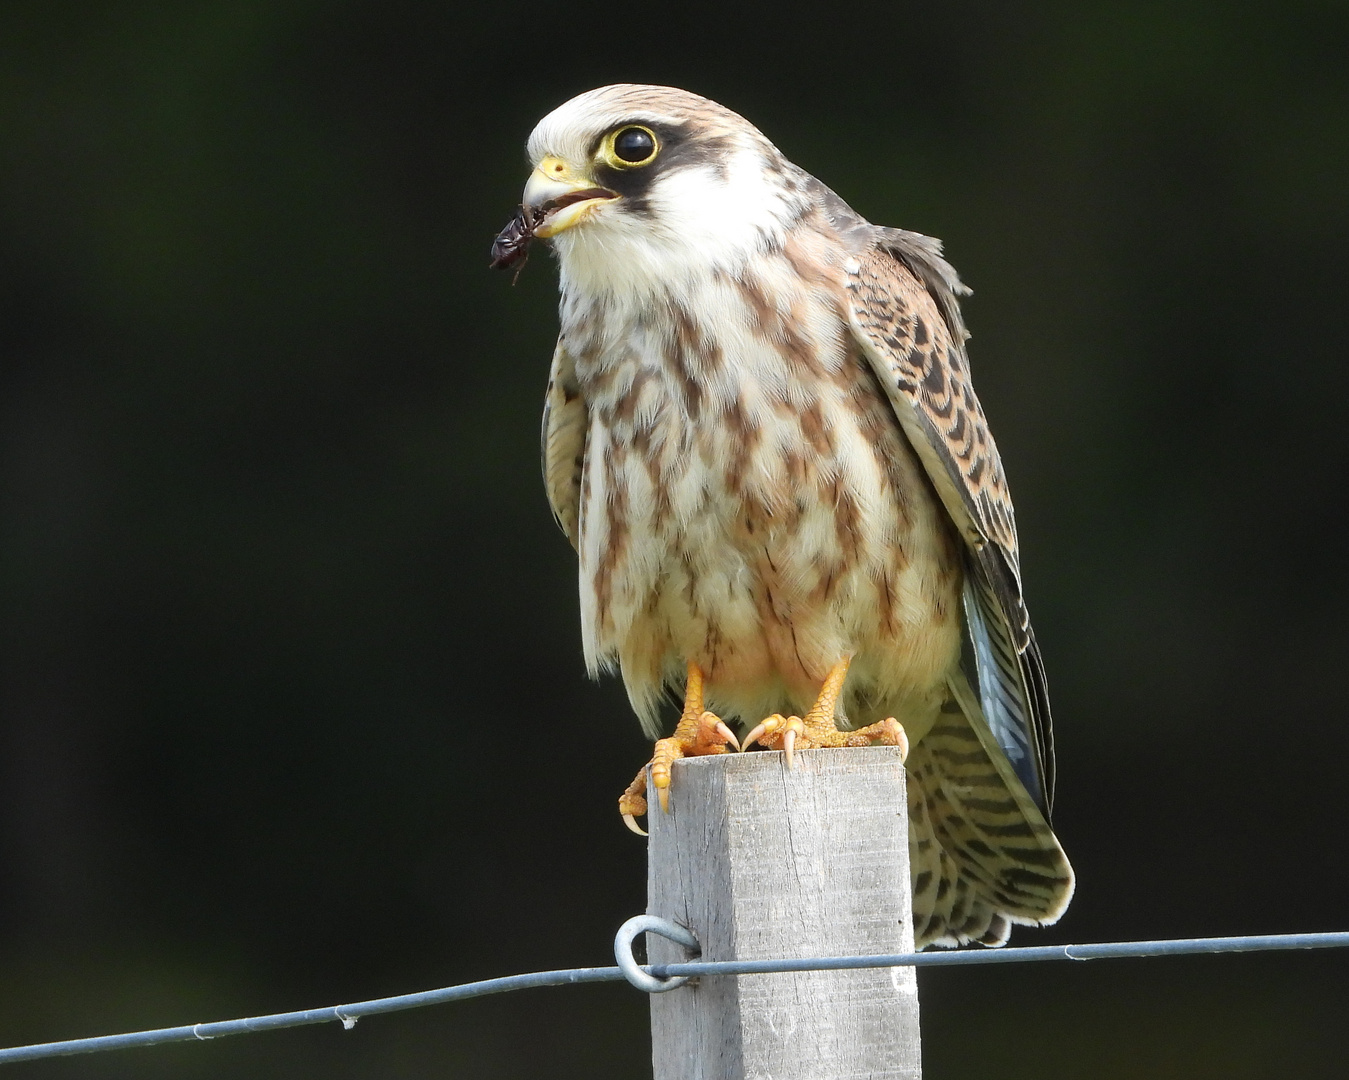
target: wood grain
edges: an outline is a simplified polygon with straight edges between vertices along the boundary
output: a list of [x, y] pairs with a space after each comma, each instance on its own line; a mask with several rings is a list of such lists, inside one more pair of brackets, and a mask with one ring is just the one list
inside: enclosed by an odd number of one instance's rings
[[[648, 912], [690, 927], [703, 945], [703, 958], [713, 960], [908, 952], [913, 949], [904, 772], [897, 747], [798, 752], [794, 771], [785, 770], [781, 753], [760, 752], [688, 759], [675, 763], [670, 813], [650, 816]], [[921, 1077], [918, 1001], [914, 968], [711, 977], [651, 998], [655, 1080], [917, 1080]], [[686, 958], [679, 946], [649, 936], [650, 960], [669, 963]]]

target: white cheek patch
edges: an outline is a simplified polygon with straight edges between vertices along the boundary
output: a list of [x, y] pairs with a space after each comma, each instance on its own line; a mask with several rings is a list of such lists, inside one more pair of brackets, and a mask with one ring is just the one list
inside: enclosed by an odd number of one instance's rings
[[646, 213], [630, 212], [621, 198], [598, 207], [581, 226], [557, 235], [556, 246], [561, 261], [564, 291], [575, 289], [593, 295], [608, 295], [621, 305], [635, 305], [676, 288], [687, 289], [717, 270], [736, 275], [748, 260], [769, 245], [782, 243], [797, 208], [774, 181], [757, 148], [745, 148], [728, 157], [723, 167], [711, 165], [682, 168], [654, 178], [646, 197]]
[[765, 184], [756, 155], [741, 152], [725, 163], [725, 168], [707, 166], [679, 169], [654, 181], [648, 197], [660, 240], [671, 246], [694, 246], [708, 262], [719, 263], [754, 249], [766, 232], [779, 233], [782, 227], [774, 210], [782, 210], [773, 188]]

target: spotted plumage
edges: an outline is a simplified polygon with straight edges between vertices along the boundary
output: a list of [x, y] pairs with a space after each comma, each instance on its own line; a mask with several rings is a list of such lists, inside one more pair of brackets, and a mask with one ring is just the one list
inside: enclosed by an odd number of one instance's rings
[[845, 729], [896, 717], [908, 734], [915, 931], [919, 944], [1005, 941], [1011, 923], [1052, 923], [1073, 893], [1072, 871], [1047, 823], [1053, 753], [1043, 670], [1023, 600], [1012, 506], [998, 453], [971, 384], [957, 296], [965, 291], [934, 239], [869, 224], [734, 112], [682, 90], [616, 85], [584, 94], [543, 118], [528, 142], [534, 173], [524, 201], [560, 259], [561, 327], [546, 398], [542, 452], [549, 503], [578, 554], [584, 652], [591, 672], [617, 667], [647, 731], [658, 733], [664, 693], [696, 668], [710, 709], [750, 726], [772, 713], [805, 714], [834, 665], [852, 658], [834, 719]]

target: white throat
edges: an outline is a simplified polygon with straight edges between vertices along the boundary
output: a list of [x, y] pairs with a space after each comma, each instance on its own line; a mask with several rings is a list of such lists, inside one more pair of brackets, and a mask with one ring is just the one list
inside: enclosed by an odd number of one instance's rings
[[560, 262], [563, 297], [579, 294], [591, 300], [636, 301], [673, 291], [680, 292], [716, 273], [737, 274], [754, 254], [780, 247], [799, 209], [783, 182], [782, 174], [766, 161], [756, 147], [744, 147], [720, 167], [711, 165], [682, 168], [658, 179], [649, 189], [644, 211], [632, 211], [619, 202], [601, 207], [582, 224], [553, 239]]

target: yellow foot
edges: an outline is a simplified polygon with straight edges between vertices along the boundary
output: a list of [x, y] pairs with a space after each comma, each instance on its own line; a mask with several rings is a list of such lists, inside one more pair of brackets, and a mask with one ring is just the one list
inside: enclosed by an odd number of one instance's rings
[[619, 800], [619, 811], [629, 829], [640, 835], [648, 835], [636, 822], [635, 818], [647, 814], [646, 790], [648, 769], [663, 811], [668, 810], [672, 763], [680, 758], [727, 752], [728, 745], [739, 751], [740, 745], [727, 725], [703, 706], [703, 674], [696, 664], [689, 662], [685, 700], [681, 718], [672, 736], [655, 742], [652, 760], [641, 769]]
[[903, 760], [908, 757], [908, 738], [901, 724], [893, 717], [857, 730], [845, 731], [839, 730], [834, 720], [837, 701], [846, 677], [851, 657], [844, 657], [830, 670], [815, 704], [804, 717], [773, 715], [765, 719], [746, 736], [742, 748], [746, 749], [757, 742], [769, 749], [780, 749], [784, 751], [787, 768], [792, 768], [794, 750], [821, 747], [864, 746], [881, 744], [900, 746]]

